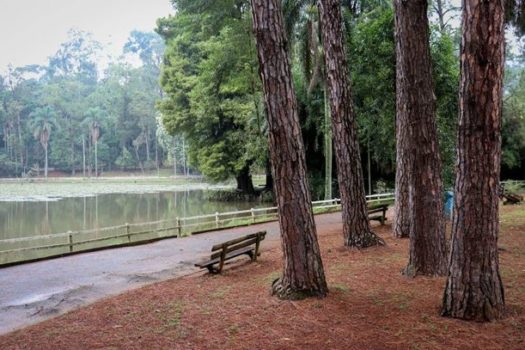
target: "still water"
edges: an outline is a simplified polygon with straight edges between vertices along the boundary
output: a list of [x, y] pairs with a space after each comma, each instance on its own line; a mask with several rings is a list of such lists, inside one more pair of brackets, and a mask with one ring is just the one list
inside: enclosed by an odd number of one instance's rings
[[257, 206], [257, 203], [239, 202], [211, 202], [207, 200], [204, 191], [196, 190], [174, 192], [170, 191], [154, 193], [99, 194], [94, 196], [65, 198], [55, 201], [26, 201], [0, 202], [0, 240], [13, 238], [43, 235], [72, 231], [93, 229], [130, 223], [136, 223], [172, 219], [176, 217], [185, 217], [247, 209]]

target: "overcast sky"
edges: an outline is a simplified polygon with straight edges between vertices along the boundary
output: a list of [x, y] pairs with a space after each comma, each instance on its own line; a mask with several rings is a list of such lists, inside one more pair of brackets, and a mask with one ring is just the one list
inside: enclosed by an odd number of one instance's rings
[[73, 27], [93, 33], [94, 39], [99, 41], [108, 46], [109, 53], [118, 56], [131, 30], [152, 31], [155, 27], [156, 19], [174, 13], [169, 0], [0, 0], [0, 72], [4, 72], [9, 63], [16, 67], [31, 64], [45, 64], [48, 57], [54, 54], [58, 49], [60, 44], [66, 40], [68, 30]]

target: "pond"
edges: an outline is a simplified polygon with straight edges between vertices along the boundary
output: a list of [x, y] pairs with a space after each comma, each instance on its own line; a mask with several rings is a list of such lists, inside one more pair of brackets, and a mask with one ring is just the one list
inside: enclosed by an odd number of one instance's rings
[[[183, 218], [242, 210], [264, 206], [260, 203], [240, 202], [217, 202], [208, 200], [207, 191], [218, 189], [203, 183], [195, 184], [152, 183], [144, 182], [119, 184], [106, 182], [90, 183], [54, 183], [12, 184], [3, 182], [0, 186], [0, 266], [24, 261], [28, 261], [106, 247], [143, 242], [169, 237], [183, 236], [204, 230], [230, 226], [240, 220], [237, 214], [218, 221], [215, 216], [185, 220]], [[256, 222], [252, 216], [251, 222]], [[249, 210], [248, 215], [254, 214]]]
[[0, 201], [0, 240], [51, 234], [72, 231], [87, 230], [119, 225], [173, 219], [177, 217], [186, 217], [223, 212], [247, 209], [256, 207], [258, 203], [240, 202], [211, 202], [206, 199], [205, 190], [187, 190], [185, 191], [161, 191], [153, 193], [117, 193], [97, 194], [90, 196], [75, 197], [49, 198], [44, 201], [19, 201]]

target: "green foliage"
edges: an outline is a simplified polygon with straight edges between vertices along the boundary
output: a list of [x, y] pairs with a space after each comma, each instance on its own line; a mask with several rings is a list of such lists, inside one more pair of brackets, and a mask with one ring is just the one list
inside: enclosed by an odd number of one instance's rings
[[[167, 96], [160, 104], [165, 128], [171, 134], [185, 135], [189, 143], [190, 162], [211, 180], [222, 181], [239, 174], [242, 169], [253, 164], [263, 165], [267, 153], [261, 102], [261, 89], [256, 68], [257, 63], [255, 49], [251, 34], [251, 19], [247, 1], [217, 1], [212, 3], [204, 1], [187, 2], [183, 1], [174, 1], [175, 6], [179, 11], [175, 16], [160, 20], [158, 31], [167, 41], [167, 49], [161, 79], [161, 83]], [[198, 23], [194, 20], [198, 15]], [[223, 17], [220, 13], [229, 15]]]
[[29, 124], [33, 134], [34, 138], [39, 141], [43, 148], [47, 148], [52, 132], [57, 122], [56, 114], [54, 110], [49, 106], [45, 106], [43, 107], [37, 107], [30, 115], [31, 119]]
[[46, 66], [33, 65], [9, 69], [6, 76], [0, 76], [0, 152], [6, 158], [3, 175], [20, 176], [36, 164], [42, 164], [45, 156], [44, 145], [48, 144], [49, 167], [74, 173], [83, 168], [83, 159], [86, 158], [87, 174], [95, 165], [95, 142], [99, 169], [108, 170], [113, 167], [123, 148], [134, 151], [132, 157], [124, 157], [125, 168], [135, 168], [142, 165], [155, 166], [155, 146], [159, 144], [157, 152], [160, 165], [165, 160], [173, 145], [165, 147], [156, 141], [157, 128], [155, 102], [162, 96], [158, 80], [164, 47], [162, 38], [154, 33], [132, 32], [124, 50], [125, 58], [137, 56], [143, 65], [133, 66], [123, 62], [112, 62], [102, 76], [97, 64], [101, 51], [101, 44], [92, 39], [90, 34], [72, 29], [69, 37], [49, 60]]
[[[367, 137], [370, 137], [370, 149], [373, 160], [382, 171], [387, 174], [393, 171], [395, 162], [395, 51], [393, 9], [387, 7], [375, 9], [359, 18], [350, 37], [350, 67], [352, 74], [354, 97], [358, 119], [360, 140], [363, 146], [367, 146]], [[452, 38], [446, 33], [440, 33], [437, 28], [433, 28], [431, 36], [431, 46], [433, 65], [433, 75], [437, 100], [437, 120], [440, 146], [444, 167], [444, 177], [446, 185], [451, 185], [453, 180], [458, 102], [459, 59], [455, 56]]]
[[127, 148], [123, 147], [121, 155], [116, 159], [115, 164], [124, 170], [124, 169], [129, 168], [130, 168], [136, 165], [135, 160], [131, 154], [131, 153]]
[[0, 176], [4, 177], [13, 174], [16, 170], [16, 163], [9, 159], [9, 157], [5, 154], [0, 154]]
[[525, 161], [525, 70], [521, 70], [511, 82], [511, 88], [506, 91], [504, 99], [503, 111], [502, 142], [502, 163], [505, 168], [509, 169], [522, 168]]
[[367, 145], [369, 138], [371, 155], [375, 163], [385, 172], [392, 172], [395, 164], [395, 54], [393, 9], [389, 8], [378, 9], [368, 13], [359, 18], [350, 37], [350, 46], [349, 60], [353, 86], [354, 99], [359, 129], [359, 135], [362, 146]]
[[454, 47], [453, 38], [447, 33], [440, 33], [439, 33], [436, 27], [431, 36], [431, 46], [433, 62], [433, 76], [435, 88], [435, 94], [437, 98], [437, 108], [436, 113], [439, 141], [443, 166], [443, 179], [445, 187], [452, 187], [455, 177], [454, 173], [455, 169], [456, 141], [458, 117], [459, 71], [459, 60], [454, 53]]
[[[84, 156], [88, 174], [95, 164], [95, 141], [99, 168], [105, 171], [115, 167], [130, 169], [155, 167], [156, 152], [159, 166], [170, 164], [185, 174], [189, 163], [213, 180], [221, 181], [236, 177], [248, 168], [262, 172], [268, 159], [265, 116], [252, 29], [249, 0], [172, 0], [177, 14], [157, 20], [157, 33], [132, 32], [123, 50], [123, 60], [111, 62], [103, 74], [97, 65], [102, 46], [87, 33], [75, 29], [44, 66], [34, 65], [9, 69], [0, 79], [0, 176], [20, 176], [44, 161], [43, 143], [48, 145], [49, 167], [74, 172], [82, 169]], [[348, 45], [348, 55], [358, 123], [358, 135], [362, 150], [366, 152], [369, 140], [374, 176], [388, 179], [393, 177], [395, 165], [395, 61], [394, 24], [391, 0], [352, 0], [342, 2]], [[313, 199], [323, 197], [325, 115], [324, 72], [316, 0], [283, 0], [284, 15], [290, 40], [293, 79], [295, 84]], [[453, 182], [458, 103], [459, 68], [457, 31], [445, 24], [444, 29], [438, 25], [430, 31], [437, 110], [437, 120], [446, 186]], [[509, 49], [502, 132], [504, 174], [522, 175], [525, 161], [525, 81], [521, 62]], [[508, 1], [507, 20], [517, 29], [521, 28], [523, 0]], [[142, 64], [136, 66], [125, 62], [131, 57]], [[435, 8], [430, 17], [436, 22]]]

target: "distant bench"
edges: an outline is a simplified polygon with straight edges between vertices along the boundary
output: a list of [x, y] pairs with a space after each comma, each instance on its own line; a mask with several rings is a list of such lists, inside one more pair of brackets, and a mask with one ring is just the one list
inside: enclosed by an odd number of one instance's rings
[[[212, 247], [210, 260], [200, 263], [195, 264], [195, 266], [208, 269], [210, 273], [219, 273], [222, 271], [225, 261], [226, 261], [245, 254], [249, 256], [252, 261], [256, 261], [259, 253], [260, 242], [265, 239], [266, 231], [261, 231], [232, 240], [217, 244]], [[218, 266], [213, 266], [218, 264]]]
[[[378, 221], [383, 225], [384, 225], [386, 220], [387, 220], [386, 216], [386, 212], [388, 208], [388, 204], [381, 204], [377, 205], [371, 206], [368, 209], [369, 220], [373, 220]], [[375, 215], [369, 216], [372, 214], [377, 214]]]

